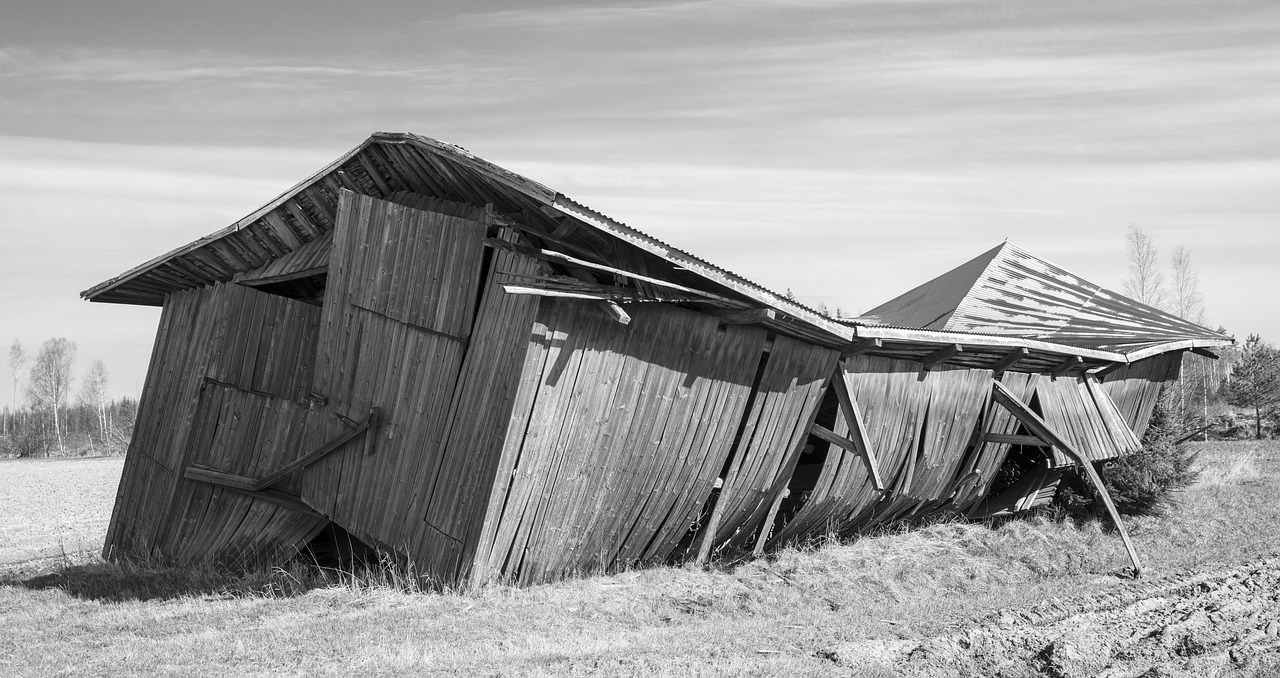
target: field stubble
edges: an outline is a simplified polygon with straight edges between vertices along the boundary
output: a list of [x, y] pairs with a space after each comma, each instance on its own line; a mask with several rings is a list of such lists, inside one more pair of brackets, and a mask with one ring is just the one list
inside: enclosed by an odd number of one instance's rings
[[768, 559], [709, 569], [653, 568], [523, 589], [495, 586], [462, 592], [405, 593], [405, 582], [346, 577], [326, 583], [303, 571], [269, 570], [248, 575], [85, 562], [38, 576], [12, 575], [0, 583], [0, 628], [15, 632], [0, 634], [0, 675], [348, 675], [353, 669], [369, 675], [763, 675], [944, 676], [957, 675], [1264, 676], [1280, 666], [1272, 629], [1280, 632], [1276, 548], [1280, 509], [1280, 446], [1274, 443], [1201, 445], [1202, 476], [1168, 515], [1127, 522], [1150, 573], [1139, 581], [1121, 577], [1128, 563], [1118, 537], [1095, 522], [1078, 525], [1035, 517], [996, 525], [944, 523], [860, 539], [785, 550]]

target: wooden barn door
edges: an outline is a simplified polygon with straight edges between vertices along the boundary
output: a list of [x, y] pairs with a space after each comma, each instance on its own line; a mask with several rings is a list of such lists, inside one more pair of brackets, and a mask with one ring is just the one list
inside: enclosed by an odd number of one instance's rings
[[480, 288], [485, 232], [480, 208], [444, 203], [436, 209], [420, 209], [343, 191], [340, 200], [317, 352], [313, 396], [318, 404], [311, 410], [306, 447], [314, 451], [366, 421], [377, 410], [376, 424], [360, 437], [307, 467], [302, 480], [302, 499], [367, 544], [412, 556], [423, 515], [413, 509], [417, 489], [430, 483], [443, 455], [451, 402], [469, 344]]

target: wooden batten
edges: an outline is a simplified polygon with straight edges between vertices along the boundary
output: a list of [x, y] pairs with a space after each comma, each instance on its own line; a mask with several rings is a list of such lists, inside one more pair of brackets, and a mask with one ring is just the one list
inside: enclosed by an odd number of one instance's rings
[[1052, 445], [1036, 436], [993, 433], [987, 433], [981, 435], [981, 444], [989, 443], [998, 444], [1019, 445], [1039, 447], [1049, 447]]

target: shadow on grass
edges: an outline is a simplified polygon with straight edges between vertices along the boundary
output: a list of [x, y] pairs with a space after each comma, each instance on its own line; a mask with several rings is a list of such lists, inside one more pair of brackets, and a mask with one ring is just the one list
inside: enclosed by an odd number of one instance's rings
[[302, 594], [320, 585], [313, 577], [300, 578], [285, 570], [249, 572], [220, 571], [210, 567], [184, 568], [176, 566], [142, 566], [127, 564], [96, 563], [61, 567], [52, 572], [21, 579], [12, 578], [0, 583], [32, 590], [61, 590], [76, 598], [106, 602], [165, 600], [184, 597], [242, 598], [247, 597], [285, 597]]
[[241, 567], [210, 564], [183, 565], [143, 561], [97, 562], [86, 564], [65, 563], [49, 572], [33, 575], [0, 577], [0, 586], [22, 587], [31, 590], [60, 590], [76, 598], [106, 602], [166, 600], [187, 597], [227, 599], [295, 597], [320, 588], [343, 588], [354, 592], [393, 590], [408, 593], [439, 592], [440, 587], [414, 575], [391, 559], [385, 558], [369, 562], [351, 563], [345, 568], [322, 567], [308, 557], [300, 556], [280, 566]]

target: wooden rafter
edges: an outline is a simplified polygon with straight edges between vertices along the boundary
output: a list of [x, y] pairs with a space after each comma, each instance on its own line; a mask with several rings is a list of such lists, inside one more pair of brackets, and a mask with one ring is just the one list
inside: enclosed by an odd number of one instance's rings
[[990, 368], [994, 376], [998, 376], [1016, 365], [1020, 361], [1028, 356], [1030, 352], [1028, 348], [1024, 347], [1019, 347], [1011, 350], [1005, 356], [1001, 358]]
[[1078, 466], [1082, 468], [1102, 499], [1110, 514], [1123, 541], [1134, 567], [1135, 577], [1141, 576], [1142, 568], [1140, 560], [1112, 499], [1092, 463], [1077, 451], [1051, 428], [1046, 422], [999, 382], [993, 380], [993, 399], [1007, 410], [1027, 428], [1032, 434], [1049, 443], [1072, 459]]
[[868, 338], [858, 340], [848, 344], [841, 349], [841, 358], [853, 357], [883, 347], [883, 340], [879, 338]]
[[719, 318], [723, 324], [757, 324], [776, 319], [778, 313], [772, 309], [764, 308], [756, 308], [752, 309], [727, 309], [723, 310], [711, 309], [702, 312]]
[[924, 370], [927, 371], [938, 365], [944, 363], [964, 350], [961, 344], [956, 343], [941, 347], [925, 356], [922, 360]]
[[1050, 373], [1051, 377], [1055, 379], [1081, 367], [1084, 363], [1082, 358], [1078, 356], [1072, 356], [1060, 363], [1052, 369]]

